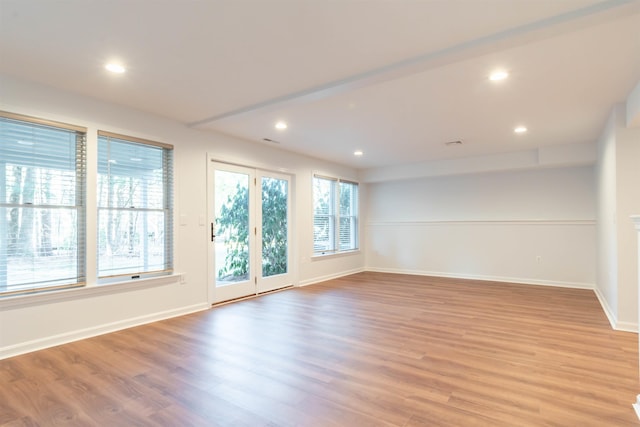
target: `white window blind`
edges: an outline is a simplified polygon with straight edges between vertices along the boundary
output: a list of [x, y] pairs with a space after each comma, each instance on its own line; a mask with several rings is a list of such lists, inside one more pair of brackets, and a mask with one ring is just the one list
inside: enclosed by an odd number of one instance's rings
[[99, 130], [98, 143], [98, 275], [100, 279], [125, 276], [136, 278], [158, 274], [169, 274], [173, 268], [173, 201], [172, 188], [173, 176], [172, 146], [114, 134]]
[[313, 179], [313, 189], [314, 217], [313, 224], [314, 254], [325, 254], [358, 249], [358, 184], [333, 178], [315, 175]]
[[43, 120], [10, 113], [0, 112], [0, 295], [31, 292], [83, 285], [85, 281], [85, 200], [86, 128]]

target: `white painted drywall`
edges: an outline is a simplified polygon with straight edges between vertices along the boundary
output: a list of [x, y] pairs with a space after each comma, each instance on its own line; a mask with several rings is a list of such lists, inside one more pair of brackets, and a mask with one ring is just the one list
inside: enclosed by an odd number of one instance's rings
[[596, 147], [594, 142], [585, 142], [541, 147], [524, 151], [490, 154], [482, 156], [442, 159], [403, 165], [386, 166], [361, 170], [359, 174], [361, 181], [370, 183], [414, 179], [425, 177], [447, 176], [462, 174], [474, 174], [488, 172], [534, 169], [544, 167], [557, 167], [595, 164], [596, 158]]
[[6, 76], [0, 76], [0, 109], [17, 113], [88, 127], [88, 207], [96, 201], [91, 189], [95, 187], [96, 133], [98, 129], [174, 144], [175, 201], [175, 270], [185, 275], [186, 283], [180, 285], [180, 277], [142, 283], [129, 287], [115, 286], [96, 293], [95, 268], [96, 224], [95, 209], [87, 209], [88, 287], [60, 294], [31, 296], [0, 300], [0, 358], [132, 325], [207, 308], [207, 263], [208, 227], [206, 193], [207, 153], [220, 160], [287, 172], [293, 176], [294, 195], [292, 220], [294, 229], [292, 250], [294, 254], [292, 269], [295, 283], [306, 284], [360, 270], [364, 264], [364, 254], [359, 252], [345, 256], [331, 257], [312, 261], [312, 216], [311, 181], [314, 170], [352, 180], [357, 179], [356, 171], [346, 167], [283, 151], [264, 144], [245, 141], [214, 133], [191, 129], [180, 123]]
[[614, 107], [606, 127], [599, 141], [599, 158], [597, 167], [598, 197], [598, 272], [597, 291], [614, 326], [618, 329], [635, 331], [638, 327], [638, 294], [637, 283], [638, 268], [636, 256], [636, 237], [629, 216], [640, 211], [640, 194], [637, 187], [640, 182], [640, 128], [626, 128], [626, 106], [620, 103]]
[[626, 102], [626, 126], [630, 128], [640, 127], [640, 81], [638, 83], [628, 96]]
[[617, 225], [616, 204], [616, 155], [615, 132], [615, 114], [611, 114], [598, 141], [598, 160], [596, 166], [597, 212], [597, 240], [598, 256], [596, 290], [602, 305], [611, 323], [615, 326], [618, 316], [618, 264], [616, 223]]
[[595, 282], [596, 245], [594, 172], [592, 166], [475, 174], [367, 184], [369, 213], [366, 228], [367, 245], [366, 264], [367, 269], [448, 276], [591, 288]]
[[630, 220], [630, 216], [640, 211], [640, 127], [632, 128], [625, 127], [625, 118], [624, 104], [617, 106], [619, 121], [616, 130], [616, 188], [617, 192], [616, 203], [617, 216], [618, 272], [618, 324], [621, 329], [637, 330], [638, 302], [638, 292], [637, 283], [638, 273], [636, 232]]

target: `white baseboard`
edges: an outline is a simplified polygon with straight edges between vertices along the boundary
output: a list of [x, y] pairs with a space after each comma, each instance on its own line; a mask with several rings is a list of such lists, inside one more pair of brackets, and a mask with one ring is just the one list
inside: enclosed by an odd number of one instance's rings
[[611, 326], [614, 330], [638, 333], [639, 328], [637, 323], [630, 322], [626, 322], [618, 321], [616, 317], [608, 303], [606, 299], [599, 289], [596, 287], [594, 291], [603, 310]]
[[439, 277], [459, 279], [463, 279], [487, 281], [510, 283], [544, 286], [584, 289], [595, 289], [595, 285], [590, 283], [575, 282], [549, 281], [513, 277], [493, 276], [466, 274], [456, 274], [441, 272], [414, 270], [408, 270], [370, 267], [366, 267], [364, 271], [392, 273]]
[[613, 329], [620, 331], [637, 333], [639, 329], [638, 330], [638, 325], [637, 323], [629, 322], [625, 322], [617, 321], [614, 326]]
[[345, 271], [338, 273], [313, 278], [298, 282], [297, 286], [299, 287], [306, 286], [330, 280], [335, 279], [349, 275], [359, 273], [365, 271], [364, 267]]
[[21, 343], [14, 345], [0, 348], [0, 360], [11, 357], [55, 346], [112, 332], [157, 321], [205, 310], [211, 307], [208, 303], [200, 303], [193, 305], [179, 308], [118, 321], [89, 328], [81, 329], [43, 338]]
[[594, 291], [603, 310], [612, 328], [616, 330], [616, 320], [615, 316], [608, 303], [602, 294], [600, 290], [596, 287]]

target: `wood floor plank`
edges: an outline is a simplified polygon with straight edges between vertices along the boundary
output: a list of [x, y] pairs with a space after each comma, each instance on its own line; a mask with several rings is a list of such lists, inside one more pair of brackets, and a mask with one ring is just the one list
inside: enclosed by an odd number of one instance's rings
[[216, 307], [207, 311], [158, 322], [0, 361], [0, 426], [102, 426], [106, 425], [171, 426], [374, 426], [397, 427], [426, 426], [640, 426], [631, 405], [639, 391], [637, 334], [612, 331], [593, 291], [368, 272]]

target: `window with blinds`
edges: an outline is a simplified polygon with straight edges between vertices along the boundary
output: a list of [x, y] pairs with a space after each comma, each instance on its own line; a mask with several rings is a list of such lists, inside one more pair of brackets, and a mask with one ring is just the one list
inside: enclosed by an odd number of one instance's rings
[[86, 132], [84, 128], [0, 111], [0, 296], [84, 285], [85, 281], [85, 220]]
[[134, 278], [171, 273], [173, 268], [173, 197], [172, 193], [173, 183], [173, 146], [100, 131], [98, 135], [98, 185], [97, 194], [98, 216], [98, 277], [104, 281], [113, 278]]
[[339, 184], [340, 215], [339, 219], [340, 223], [339, 230], [339, 250], [343, 251], [354, 250], [358, 248], [358, 184], [350, 182], [342, 181]]
[[358, 184], [353, 182], [345, 181], [334, 178], [315, 175], [313, 179], [313, 210], [314, 214], [313, 225], [314, 254], [326, 254], [344, 251], [350, 251], [358, 249]]

